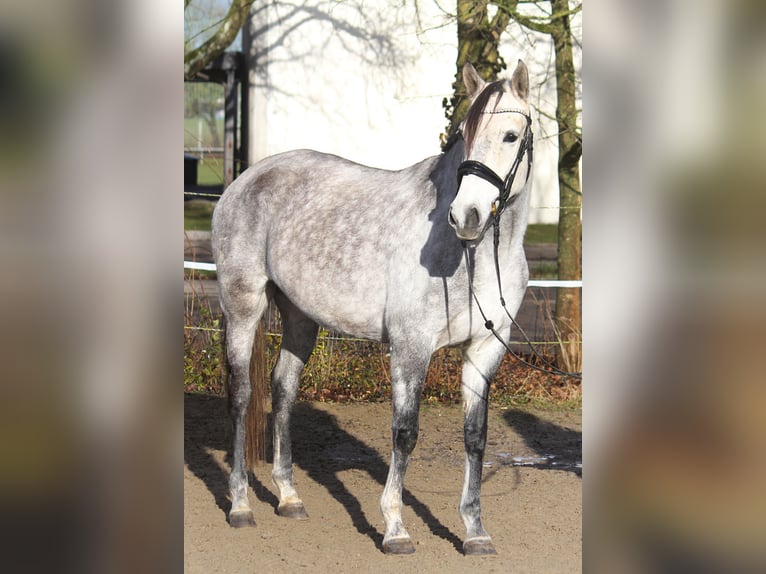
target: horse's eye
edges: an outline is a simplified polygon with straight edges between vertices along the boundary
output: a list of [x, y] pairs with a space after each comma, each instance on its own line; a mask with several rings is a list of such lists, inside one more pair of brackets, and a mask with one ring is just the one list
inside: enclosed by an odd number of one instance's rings
[[518, 139], [518, 135], [515, 133], [510, 131], [505, 134], [503, 142], [513, 143]]

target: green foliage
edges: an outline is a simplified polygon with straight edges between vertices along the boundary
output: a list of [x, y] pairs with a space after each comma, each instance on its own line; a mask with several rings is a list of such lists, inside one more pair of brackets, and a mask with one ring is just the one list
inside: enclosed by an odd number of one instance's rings
[[[315, 348], [302, 374], [299, 393], [302, 400], [311, 400], [341, 402], [368, 401], [378, 401], [390, 398], [390, 384], [388, 352], [387, 346], [369, 341], [337, 338], [322, 328]], [[274, 364], [278, 353], [279, 337], [271, 334], [267, 340], [266, 351], [268, 364]]]
[[223, 351], [221, 324], [220, 318], [213, 317], [209, 307], [199, 307], [198, 315], [193, 325], [184, 326], [184, 387], [186, 391], [199, 392], [211, 394], [222, 395], [224, 391], [225, 381], [225, 363]]
[[[336, 338], [326, 331], [322, 330], [316, 347], [302, 374], [299, 390], [299, 399], [326, 402], [341, 402], [382, 401], [391, 399], [391, 387], [388, 349], [386, 345], [368, 341]], [[572, 408], [581, 406], [581, 386], [578, 380], [545, 375], [506, 355], [498, 370], [490, 391], [491, 404], [507, 407], [526, 405]], [[220, 333], [210, 333], [208, 337], [197, 337], [192, 345], [186, 345], [185, 364], [185, 391], [223, 395], [225, 370]], [[459, 404], [462, 400], [461, 389], [462, 353], [459, 349], [450, 348], [437, 351], [432, 358], [424, 386], [423, 401], [429, 404]], [[266, 340], [267, 369], [273, 368], [279, 351], [280, 335], [270, 334]], [[218, 326], [220, 321], [201, 313], [201, 324]]]

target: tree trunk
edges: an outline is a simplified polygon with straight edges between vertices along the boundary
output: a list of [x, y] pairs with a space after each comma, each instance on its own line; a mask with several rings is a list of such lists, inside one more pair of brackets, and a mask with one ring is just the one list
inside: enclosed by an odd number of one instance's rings
[[454, 136], [470, 105], [470, 100], [465, 92], [462, 75], [462, 67], [469, 61], [486, 81], [494, 80], [499, 72], [505, 69], [505, 64], [498, 50], [500, 36], [509, 23], [510, 17], [507, 12], [500, 11], [490, 20], [487, 9], [488, 0], [457, 0], [458, 54], [456, 64], [457, 69], [453, 89], [453, 95], [448, 101], [445, 97], [443, 105], [448, 123], [445, 136], [442, 140], [443, 146]]
[[[558, 265], [559, 278], [563, 280], [578, 280], [582, 278], [581, 250], [581, 207], [582, 199], [579, 163], [582, 152], [581, 136], [576, 131], [577, 117], [575, 78], [568, 0], [551, 0], [553, 14], [550, 23], [551, 36], [554, 42], [557, 89], [556, 119], [559, 127], [558, 143], [559, 147], [558, 166], [559, 192]], [[557, 292], [555, 321], [561, 343], [559, 357], [560, 367], [570, 370], [580, 370], [582, 324], [581, 319], [581, 290], [574, 288], [559, 288]]]

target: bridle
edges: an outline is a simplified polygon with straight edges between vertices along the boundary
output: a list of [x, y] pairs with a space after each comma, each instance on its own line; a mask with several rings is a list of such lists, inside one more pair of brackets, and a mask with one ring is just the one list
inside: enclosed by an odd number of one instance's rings
[[506, 108], [497, 110], [480, 112], [484, 114], [515, 113], [523, 115], [527, 121], [522, 139], [516, 157], [507, 175], [504, 180], [495, 172], [485, 164], [474, 160], [467, 160], [462, 162], [457, 169], [457, 179], [459, 187], [465, 175], [475, 175], [485, 180], [498, 189], [499, 193], [498, 199], [492, 209], [496, 224], [504, 208], [514, 201], [517, 196], [510, 198], [511, 191], [518, 169], [525, 154], [527, 155], [527, 171], [525, 183], [529, 180], [533, 156], [533, 135], [531, 127], [531, 115], [521, 110], [513, 108]]
[[581, 372], [567, 372], [553, 365], [539, 354], [524, 331], [507, 309], [502, 288], [498, 256], [500, 216], [505, 208], [515, 200], [517, 196], [510, 197], [511, 189], [519, 166], [525, 154], [527, 155], [527, 165], [526, 184], [530, 178], [533, 153], [533, 134], [531, 128], [531, 118], [529, 114], [521, 110], [509, 108], [492, 111], [486, 111], [481, 113], [520, 113], [527, 119], [525, 131], [515, 159], [505, 179], [501, 179], [492, 169], [480, 162], [472, 160], [466, 160], [459, 165], [457, 172], [458, 189], [464, 175], [475, 175], [490, 183], [498, 189], [499, 193], [498, 199], [493, 208], [494, 222], [494, 259], [501, 306], [513, 324], [523, 336], [533, 353], [547, 367], [541, 367], [528, 362], [515, 352], [496, 330], [492, 321], [487, 318], [474, 291], [471, 266], [467, 243], [463, 241], [465, 261], [468, 272], [469, 290], [484, 321], [484, 325], [511, 354], [520, 361], [530, 367], [548, 374], [581, 378]]

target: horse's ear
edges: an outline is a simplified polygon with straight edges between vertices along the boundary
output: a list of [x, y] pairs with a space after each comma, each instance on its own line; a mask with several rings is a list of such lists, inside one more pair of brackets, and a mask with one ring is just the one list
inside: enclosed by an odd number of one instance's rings
[[518, 64], [512, 76], [511, 81], [512, 90], [515, 95], [524, 101], [527, 101], [529, 94], [529, 80], [527, 67], [522, 60], [518, 60]]
[[466, 62], [463, 67], [462, 71], [463, 81], [469, 97], [472, 101], [478, 95], [487, 83], [481, 78], [476, 70], [470, 62]]

